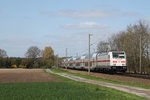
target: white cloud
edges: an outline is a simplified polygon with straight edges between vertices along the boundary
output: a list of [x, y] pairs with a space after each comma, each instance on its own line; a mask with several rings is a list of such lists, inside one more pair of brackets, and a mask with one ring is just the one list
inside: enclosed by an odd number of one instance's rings
[[106, 25], [100, 24], [93, 22], [83, 22], [85, 23], [73, 24], [68, 24], [64, 25], [64, 28], [69, 29], [101, 29], [110, 28]]
[[101, 11], [94, 11], [90, 10], [92, 11], [64, 11], [55, 13], [55, 15], [62, 16], [76, 17], [104, 17], [109, 16], [109, 14], [105, 12]]
[[86, 11], [80, 11], [68, 10], [66, 11], [59, 11], [55, 12], [45, 11], [40, 13], [42, 14], [52, 16], [58, 16], [73, 17], [82, 17], [80, 18], [84, 17], [82, 18], [87, 17], [104, 17], [109, 16], [109, 14], [103, 11], [92, 10]]
[[105, 17], [120, 16], [134, 16], [137, 14], [133, 12], [120, 11], [118, 10], [93, 10], [79, 11], [72, 10], [69, 10], [65, 11], [59, 11], [55, 12], [45, 11], [40, 13], [45, 15], [52, 16], [58, 16], [71, 17], [82, 18], [86, 18], [101, 17]]

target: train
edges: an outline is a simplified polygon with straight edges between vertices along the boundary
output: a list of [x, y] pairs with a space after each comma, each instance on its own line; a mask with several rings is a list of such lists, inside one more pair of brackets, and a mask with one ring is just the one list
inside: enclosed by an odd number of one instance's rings
[[123, 73], [127, 71], [127, 64], [126, 55], [125, 51], [108, 51], [110, 52], [96, 53], [92, 53], [90, 56], [90, 61], [89, 59], [89, 55], [86, 55], [86, 54], [79, 57], [69, 57], [65, 58], [62, 64], [64, 65], [61, 67], [73, 69], [86, 70], [90, 69], [92, 71], [109, 72], [114, 72], [112, 73], [116, 72], [115, 73], [121, 72]]

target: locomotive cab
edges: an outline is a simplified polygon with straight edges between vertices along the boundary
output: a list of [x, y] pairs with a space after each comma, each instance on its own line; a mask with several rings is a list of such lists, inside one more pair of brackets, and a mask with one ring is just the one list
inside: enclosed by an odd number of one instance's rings
[[118, 72], [125, 72], [127, 70], [126, 63], [126, 55], [124, 51], [114, 51], [109, 53], [110, 57], [110, 65], [112, 70]]

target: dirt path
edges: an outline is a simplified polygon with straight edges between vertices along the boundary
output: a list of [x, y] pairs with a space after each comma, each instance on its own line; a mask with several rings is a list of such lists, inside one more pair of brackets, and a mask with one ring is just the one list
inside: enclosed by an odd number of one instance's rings
[[44, 72], [43, 69], [0, 69], [0, 83], [15, 83], [20, 82], [18, 83], [27, 82], [50, 82], [59, 81], [57, 80], [53, 77], [47, 73]]
[[93, 80], [88, 79], [84, 78], [83, 78], [69, 74], [63, 73], [55, 73], [48, 69], [46, 71], [51, 73], [59, 75], [73, 80], [87, 83], [98, 85], [107, 87], [122, 91], [134, 94], [140, 96], [145, 97], [149, 99], [150, 99], [150, 89], [144, 89], [135, 87], [120, 85], [110, 83], [104, 82]]

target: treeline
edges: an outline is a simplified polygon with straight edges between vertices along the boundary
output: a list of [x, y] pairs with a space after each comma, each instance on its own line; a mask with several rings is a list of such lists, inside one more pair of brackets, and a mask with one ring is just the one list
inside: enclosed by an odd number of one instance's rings
[[29, 58], [17, 58], [13, 57], [11, 58], [0, 58], [0, 68], [49, 68], [53, 66], [54, 65], [54, 61], [50, 60], [51, 61], [46, 61], [42, 58], [35, 58], [37, 59]]
[[57, 56], [54, 55], [54, 52], [52, 48], [50, 47], [46, 47], [42, 50], [41, 50], [36, 46], [31, 46], [27, 51], [25, 54], [25, 57], [24, 58], [8, 57], [6, 51], [1, 49], [0, 50], [0, 68], [49, 68], [55, 65], [56, 65], [56, 64], [55, 60], [58, 59]]
[[126, 52], [127, 58], [127, 64], [128, 70], [129, 72], [140, 73], [150, 73], [150, 31], [149, 24], [143, 21], [139, 21], [139, 22], [133, 25], [131, 25], [127, 26], [126, 30], [119, 32], [113, 35], [106, 41], [100, 41], [97, 47], [98, 52], [100, 52], [112, 50], [121, 50]]

